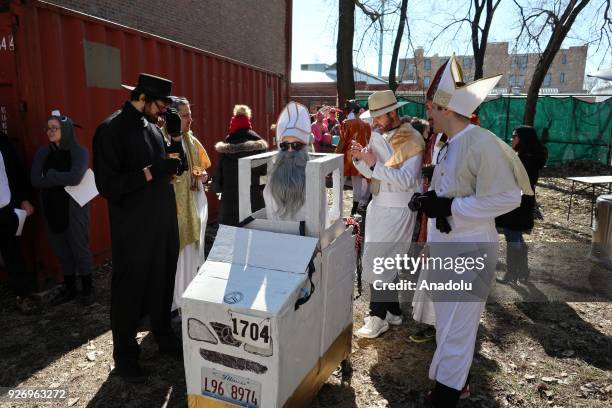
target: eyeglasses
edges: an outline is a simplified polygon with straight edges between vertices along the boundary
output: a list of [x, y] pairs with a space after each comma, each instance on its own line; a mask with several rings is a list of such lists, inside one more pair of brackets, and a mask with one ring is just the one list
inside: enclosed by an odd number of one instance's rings
[[170, 104], [164, 103], [162, 101], [162, 103], [161, 107], [158, 102], [160, 101], [158, 100], [154, 100], [153, 102], [159, 111], [163, 113], [164, 111], [165, 113], [167, 109], [169, 105]]
[[281, 142], [279, 145], [281, 151], [286, 151], [291, 147], [293, 151], [298, 151], [302, 149], [305, 145], [304, 143], [298, 142]]
[[46, 132], [49, 132], [54, 133], [60, 130], [60, 128], [58, 127], [45, 127], [42, 129]]

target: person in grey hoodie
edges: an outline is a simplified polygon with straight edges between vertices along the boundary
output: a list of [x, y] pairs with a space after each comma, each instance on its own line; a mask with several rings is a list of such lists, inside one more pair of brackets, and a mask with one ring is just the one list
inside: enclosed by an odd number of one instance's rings
[[76, 277], [80, 276], [82, 287], [82, 303], [89, 306], [93, 301], [93, 289], [92, 278], [93, 260], [89, 245], [89, 203], [82, 207], [64, 190], [65, 186], [74, 186], [80, 184], [88, 167], [88, 150], [76, 142], [73, 120], [66, 116], [61, 116], [55, 111], [48, 119], [45, 131], [51, 144], [39, 148], [33, 160], [31, 175], [31, 182], [33, 186], [41, 189], [41, 198], [43, 211], [47, 226], [49, 243], [54, 253], [59, 259], [63, 270], [65, 290], [56, 300], [55, 304], [63, 303], [73, 299], [77, 296]]

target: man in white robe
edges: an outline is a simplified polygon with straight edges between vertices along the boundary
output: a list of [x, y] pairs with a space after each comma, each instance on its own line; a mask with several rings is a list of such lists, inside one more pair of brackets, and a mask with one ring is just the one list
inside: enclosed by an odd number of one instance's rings
[[408, 204], [414, 192], [420, 191], [421, 181], [421, 164], [424, 141], [421, 135], [407, 123], [401, 124], [397, 109], [406, 102], [398, 102], [391, 90], [372, 93], [368, 100], [370, 110], [363, 113], [362, 118], [372, 117], [374, 128], [367, 149], [354, 141], [351, 150], [355, 167], [363, 176], [371, 179], [372, 200], [368, 206], [365, 230], [365, 244], [363, 256], [363, 279], [370, 284], [370, 311], [363, 327], [356, 332], [359, 337], [374, 338], [389, 330], [389, 325], [401, 325], [402, 315], [398, 299], [398, 292], [381, 290], [383, 284], [394, 282], [398, 277], [398, 269], [394, 268], [382, 270], [374, 268], [375, 259], [394, 258], [408, 253], [417, 215], [409, 211]]
[[[434, 171], [430, 191], [420, 198], [421, 208], [429, 218], [427, 242], [430, 250], [429, 257], [443, 257], [453, 253], [460, 256], [468, 247], [486, 258], [486, 272], [495, 266], [497, 253], [496, 248], [498, 237], [494, 221], [495, 217], [508, 212], [520, 205], [521, 194], [532, 194], [526, 171], [508, 146], [490, 132], [477, 126], [470, 124], [469, 117], [499, 80], [501, 76], [479, 80], [466, 85], [456, 60], [452, 57], [446, 67], [433, 99], [432, 115], [435, 131], [448, 134], [448, 143], [440, 150], [440, 157]], [[482, 276], [475, 275], [487, 289], [477, 297], [465, 292], [454, 292], [451, 299], [434, 293], [437, 347], [429, 371], [430, 378], [436, 381], [434, 390], [428, 397], [430, 404], [435, 407], [455, 407], [462, 389], [466, 386], [473, 357], [478, 326], [485, 304], [493, 274], [483, 272]], [[436, 219], [445, 219], [450, 227], [450, 232], [439, 224]]]

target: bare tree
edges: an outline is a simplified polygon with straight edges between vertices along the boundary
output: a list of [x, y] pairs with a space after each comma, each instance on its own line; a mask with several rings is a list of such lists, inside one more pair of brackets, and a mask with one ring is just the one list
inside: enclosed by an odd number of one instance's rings
[[[391, 63], [389, 69], [389, 87], [395, 92], [399, 85], [397, 81], [397, 67], [402, 39], [404, 35], [404, 28], [407, 27], [407, 16], [408, 0], [401, 0], [401, 2], [391, 2], [388, 0], [382, 0], [376, 1], [377, 5], [384, 2], [386, 6], [383, 11], [379, 11], [369, 2], [355, 0], [356, 5], [370, 21], [370, 25], [364, 30], [359, 48], [360, 50], [364, 40], [367, 36], [370, 28], [376, 25], [378, 26], [378, 34], [382, 36], [384, 32], [395, 31], [394, 46], [391, 55]], [[399, 18], [396, 30], [386, 28], [383, 22], [384, 17], [393, 15], [399, 13]]]
[[[474, 14], [470, 24], [471, 28], [472, 47], [473, 49], [475, 70], [474, 73], [474, 79], [479, 79], [483, 77], [483, 70], [489, 32], [494, 14], [501, 0], [473, 0], [474, 8]], [[484, 21], [481, 28], [481, 21], [484, 17]], [[483, 16], [483, 11], [485, 15]]]
[[484, 63], [488, 38], [493, 18], [501, 0], [468, 0], [467, 11], [463, 17], [456, 18], [452, 20], [445, 26], [433, 37], [432, 42], [436, 41], [447, 31], [452, 28], [457, 28], [457, 34], [465, 23], [470, 25], [471, 37], [472, 49], [474, 57], [474, 79], [479, 79], [483, 77], [484, 71]]
[[396, 74], [398, 58], [405, 25], [406, 25], [407, 15], [407, 10], [408, 0], [402, 0], [400, 8], [400, 13], [398, 27], [396, 34], [395, 39], [390, 67], [389, 72], [389, 86], [394, 93], [397, 89], [399, 84], [396, 79]]
[[339, 18], [337, 44], [337, 100], [338, 106], [343, 106], [346, 99], [354, 99], [355, 95], [355, 88], [353, 68], [353, 42], [354, 32], [355, 4], [354, 0], [339, 0]]
[[[518, 8], [521, 19], [521, 29], [517, 37], [517, 42], [525, 40], [528, 47], [535, 44], [539, 52], [539, 58], [529, 86], [524, 114], [524, 124], [533, 125], [536, 113], [536, 107], [540, 88], [554, 59], [580, 13], [585, 9], [590, 0], [570, 0], [566, 2], [561, 0], [553, 0], [541, 3], [537, 6], [528, 8], [517, 1], [513, 0]], [[598, 10], [604, 9], [603, 24], [600, 29], [599, 43], [607, 37], [608, 49], [610, 44], [610, 34], [612, 26], [612, 19], [610, 13], [610, 0], [603, 0]], [[546, 44], [542, 51], [541, 43]]]

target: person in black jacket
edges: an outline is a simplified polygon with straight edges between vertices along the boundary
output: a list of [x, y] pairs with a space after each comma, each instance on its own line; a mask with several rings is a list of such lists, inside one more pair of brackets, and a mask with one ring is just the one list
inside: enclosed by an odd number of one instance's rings
[[122, 108], [110, 116], [97, 128], [93, 142], [93, 161], [96, 184], [100, 194], [108, 200], [109, 217], [111, 234], [113, 269], [111, 285], [111, 326], [113, 338], [113, 357], [115, 361], [115, 373], [128, 382], [144, 382], [146, 377], [138, 362], [139, 348], [136, 338], [139, 322], [144, 315], [150, 315], [151, 330], [161, 353], [180, 356], [183, 347], [171, 327], [171, 307], [179, 248], [179, 239], [176, 202], [171, 177], [177, 174], [182, 165], [181, 160], [168, 155], [174, 153], [184, 158], [180, 138], [167, 146], [161, 132], [155, 124], [165, 112], [170, 102], [172, 82], [166, 79], [146, 74], [140, 74], [137, 87], [122, 86], [131, 91], [130, 100], [125, 102]]
[[536, 130], [530, 126], [519, 126], [512, 132], [512, 147], [517, 153], [529, 176], [531, 187], [534, 192], [534, 196], [522, 195], [521, 206], [508, 213], [496, 218], [496, 226], [503, 229], [507, 244], [506, 258], [507, 262], [507, 272], [503, 278], [496, 278], [499, 283], [514, 283], [518, 280], [526, 282], [529, 276], [527, 248], [523, 238], [523, 232], [528, 232], [533, 228], [534, 222], [535, 196], [535, 189], [540, 170], [544, 167], [548, 155], [546, 147], [538, 140]]
[[[215, 145], [215, 149], [220, 155], [212, 183], [213, 192], [221, 194], [219, 212], [219, 223], [227, 225], [236, 226], [239, 222], [238, 197], [238, 159], [265, 152], [268, 148], [268, 143], [252, 130], [251, 121], [251, 109], [245, 105], [236, 105], [233, 112], [233, 116], [230, 122], [229, 132], [224, 141], [220, 141]], [[251, 211], [256, 211], [264, 207], [263, 188], [259, 182], [259, 177], [265, 173], [266, 166], [262, 165], [252, 169], [251, 182]]]
[[0, 251], [9, 277], [9, 288], [18, 296], [17, 301], [18, 307], [25, 309], [30, 307], [25, 303], [32, 305], [29, 296], [36, 288], [36, 281], [34, 276], [25, 264], [21, 249], [20, 238], [16, 234], [19, 221], [14, 209], [21, 209], [25, 211], [27, 216], [33, 215], [34, 208], [30, 202], [30, 187], [27, 173], [22, 164], [14, 148], [5, 133], [0, 131]]

